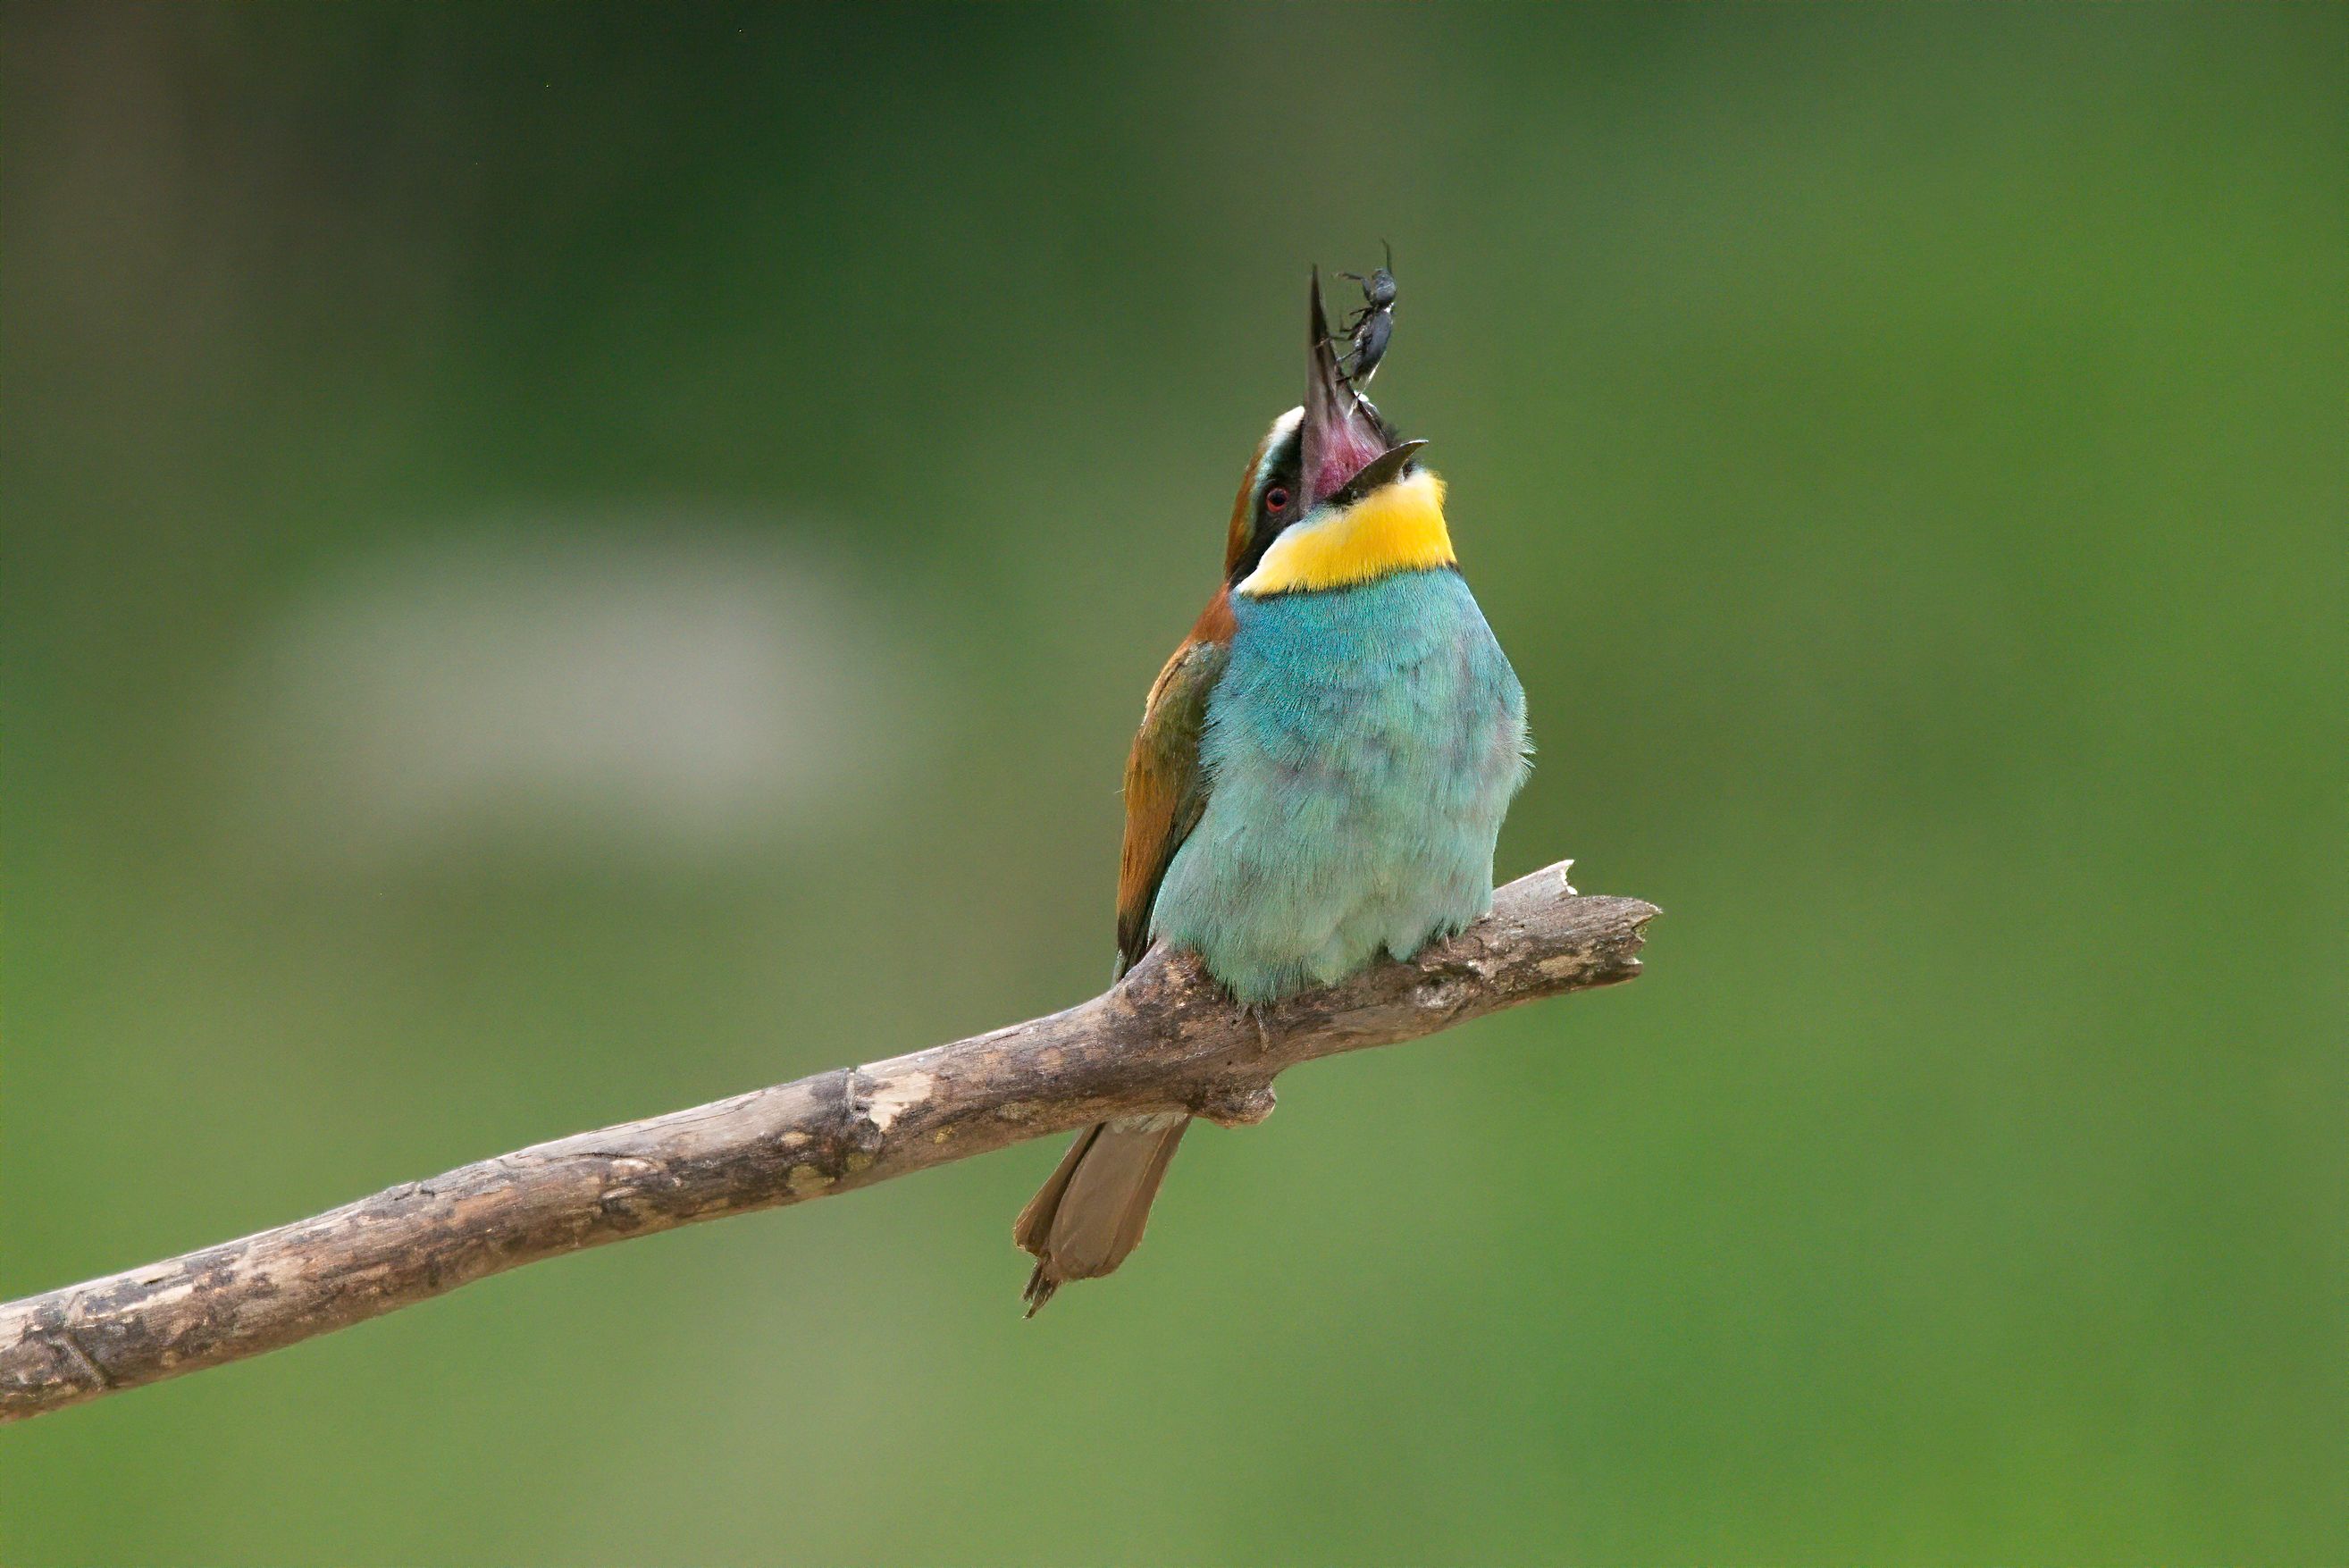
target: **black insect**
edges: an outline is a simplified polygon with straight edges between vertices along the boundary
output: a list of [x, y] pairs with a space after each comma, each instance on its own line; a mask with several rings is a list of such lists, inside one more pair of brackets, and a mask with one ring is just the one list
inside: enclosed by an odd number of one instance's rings
[[1392, 271], [1392, 250], [1382, 242], [1387, 263], [1367, 276], [1342, 272], [1339, 275], [1361, 284], [1365, 303], [1341, 328], [1350, 341], [1350, 349], [1344, 361], [1349, 381], [1358, 387], [1368, 385], [1386, 352], [1392, 334], [1398, 287]]

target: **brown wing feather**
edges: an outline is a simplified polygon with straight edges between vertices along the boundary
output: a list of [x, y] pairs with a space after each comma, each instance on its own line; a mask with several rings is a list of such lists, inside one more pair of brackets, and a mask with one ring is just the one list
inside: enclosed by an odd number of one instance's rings
[[1207, 790], [1198, 758], [1209, 696], [1226, 663], [1233, 625], [1227, 591], [1222, 591], [1211, 603], [1154, 681], [1128, 759], [1124, 788], [1126, 813], [1117, 903], [1118, 973], [1137, 962], [1148, 946], [1151, 912], [1169, 861], [1203, 811]]

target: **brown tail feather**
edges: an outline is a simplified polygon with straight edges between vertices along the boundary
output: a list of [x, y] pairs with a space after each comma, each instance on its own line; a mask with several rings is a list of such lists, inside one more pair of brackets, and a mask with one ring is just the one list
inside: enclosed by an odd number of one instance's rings
[[1100, 1123], [1079, 1135], [1050, 1179], [1023, 1210], [1015, 1224], [1015, 1243], [1039, 1259], [1023, 1295], [1031, 1317], [1067, 1280], [1102, 1276], [1116, 1269], [1141, 1241], [1152, 1203], [1190, 1119], [1176, 1112]]

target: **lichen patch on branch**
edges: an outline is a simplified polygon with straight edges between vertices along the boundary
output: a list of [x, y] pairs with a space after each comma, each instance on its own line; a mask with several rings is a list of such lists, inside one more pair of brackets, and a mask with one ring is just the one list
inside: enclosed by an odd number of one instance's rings
[[[877, 1132], [886, 1133], [905, 1112], [928, 1102], [935, 1079], [932, 1074], [917, 1070], [879, 1081], [868, 1096], [864, 1097], [864, 1117]], [[858, 1076], [861, 1080], [868, 1069], [858, 1068]]]

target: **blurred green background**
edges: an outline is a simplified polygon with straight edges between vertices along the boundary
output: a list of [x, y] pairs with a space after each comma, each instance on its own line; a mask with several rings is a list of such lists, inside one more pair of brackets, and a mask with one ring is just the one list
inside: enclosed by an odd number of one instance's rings
[[1501, 844], [1505, 876], [1571, 853], [1581, 886], [1663, 904], [1641, 983], [1294, 1075], [1263, 1130], [1194, 1137], [1135, 1264], [1023, 1325], [1009, 1226], [1059, 1140], [826, 1202], [557, 1261], [292, 1350], [0, 1434], [0, 1552], [10, 1563], [2338, 1563], [2349, 1558], [2349, 1059], [2344, 393], [2349, 393], [2349, 12], [2338, 7], [2011, 9], [10, 9], [5, 53], [5, 944], [0, 1290], [22, 1295], [241, 1233], [503, 1149], [961, 1035], [1072, 1003], [1106, 978], [1122, 755], [1147, 682], [1212, 586], [1232, 485], [1264, 424], [1298, 397], [1303, 272], [1396, 256], [1403, 304], [1379, 397], [1445, 472], [1467, 572], [1529, 689], [1541, 758]]

